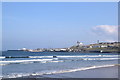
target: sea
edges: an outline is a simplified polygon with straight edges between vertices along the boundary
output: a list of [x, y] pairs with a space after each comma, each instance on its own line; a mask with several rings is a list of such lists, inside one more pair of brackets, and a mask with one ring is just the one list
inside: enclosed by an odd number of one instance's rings
[[31, 76], [41, 75], [52, 74], [63, 73], [79, 71], [84, 70], [99, 68], [106, 67], [114, 66], [114, 65], [118, 64], [118, 61], [119, 57], [118, 53], [89, 53], [71, 52], [36, 52], [18, 51], [3, 51], [1, 56], [0, 57], [0, 66], [2, 71], [2, 75], [1, 73], [0, 78], [15, 78]]

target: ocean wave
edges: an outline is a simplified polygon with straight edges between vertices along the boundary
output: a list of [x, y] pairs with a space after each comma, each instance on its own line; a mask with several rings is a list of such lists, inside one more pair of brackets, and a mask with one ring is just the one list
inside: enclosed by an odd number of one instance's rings
[[29, 56], [29, 58], [53, 58], [53, 56]]
[[10, 64], [17, 64], [15, 63], [19, 64], [23, 64], [36, 63], [36, 62], [39, 63], [44, 63], [57, 62], [63, 62], [63, 60], [51, 59], [32, 59], [30, 60], [11, 60], [7, 61], [9, 60], [4, 61], [0, 61], [0, 66], [2, 66]]
[[83, 55], [81, 56], [57, 56], [58, 58], [61, 57], [59, 58], [64, 57], [70, 57], [68, 58], [73, 57], [118, 57], [120, 55]]
[[[61, 70], [57, 71], [59, 70], [54, 71], [50, 71], [40, 72], [26, 73], [14, 73], [4, 76], [4, 75], [1, 77], [6, 78], [15, 78], [22, 77], [33, 76], [42, 75], [53, 74], [64, 73], [73, 72], [80, 71], [93, 69], [102, 68], [109, 67], [116, 66], [116, 64], [110, 64], [112, 65], [108, 65], [94, 66], [85, 67], [74, 69], [65, 70]], [[118, 63], [118, 65], [119, 65], [119, 64]]]
[[19, 59], [4, 59], [5, 57], [4, 56], [2, 57], [0, 57], [2, 59], [3, 58], [3, 60], [0, 61], [0, 66], [3, 66], [9, 64], [17, 64], [15, 63], [20, 64], [25, 64], [37, 62], [42, 63], [57, 62], [61, 62], [74, 61], [78, 61], [83, 60], [87, 61], [92, 60], [100, 61], [104, 60], [108, 61], [106, 60], [115, 60], [120, 59], [118, 56], [119, 55], [87, 55], [75, 56], [71, 55], [73, 56], [57, 56], [57, 58], [53, 58], [53, 56], [28, 56], [30, 57], [26, 59], [22, 58], [21, 60]]
[[0, 56], [0, 59], [4, 59], [6, 57], [4, 56]]
[[[61, 55], [54, 55], [58, 58], [70, 58], [79, 57], [77, 58], [81, 57], [80, 58], [93, 57], [120, 57], [120, 55], [104, 55], [100, 54], [102, 55], [73, 55], [69, 56], [65, 55], [64, 57], [64, 55], [60, 56]], [[9, 58], [53, 58], [53, 56], [10, 56], [4, 57], [6, 56], [0, 56], [0, 59]]]
[[50, 61], [54, 59], [32, 59], [30, 60], [12, 60], [6, 61], [8, 60], [4, 61], [0, 61], [0, 63], [17, 63], [24, 62], [28, 62], [41, 61]]
[[88, 61], [92, 60], [96, 61], [94, 60], [98, 61], [102, 61], [105, 60], [103, 61], [115, 60], [120, 59], [120, 58], [70, 58], [68, 59], [64, 58], [58, 59], [60, 58], [51, 58], [47, 59], [34, 59], [20, 60], [1, 60], [0, 62], [0, 66], [3, 66], [9, 64], [17, 64], [15, 63], [20, 64], [26, 64], [38, 62], [41, 63], [46, 63], [59, 62], [67, 62], [70, 61], [68, 62], [75, 61], [83, 61], [81, 60]]
[[[68, 58], [72, 57], [70, 58], [75, 57], [118, 57], [120, 55], [87, 55], [77, 56], [79, 55], [71, 56], [62, 56], [56, 55], [58, 59], [59, 58]], [[29, 58], [53, 58], [53, 56], [29, 56]]]
[[81, 58], [84, 60], [115, 60], [120, 59], [120, 58]]

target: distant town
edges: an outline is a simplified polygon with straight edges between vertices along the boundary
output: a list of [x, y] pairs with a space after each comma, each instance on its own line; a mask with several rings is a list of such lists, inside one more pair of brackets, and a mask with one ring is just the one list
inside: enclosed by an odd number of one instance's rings
[[90, 53], [120, 53], [119, 49], [120, 47], [120, 42], [99, 42], [99, 41], [98, 39], [97, 43], [86, 45], [85, 45], [82, 43], [78, 41], [75, 43], [77, 44], [68, 48], [48, 48], [50, 49], [44, 48], [31, 49], [21, 48], [23, 49], [13, 50], [7, 50], [10, 51], [21, 51], [36, 52], [75, 52]]

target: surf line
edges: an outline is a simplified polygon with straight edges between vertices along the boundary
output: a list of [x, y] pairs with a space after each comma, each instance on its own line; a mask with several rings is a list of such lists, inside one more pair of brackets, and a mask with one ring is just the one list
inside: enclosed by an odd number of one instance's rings
[[64, 70], [51, 72], [42, 74], [38, 74], [36, 73], [30, 75], [34, 76], [39, 75], [43, 75], [46, 74], [44, 75], [50, 74], [54, 74], [65, 73], [72, 72], [81, 71], [93, 69], [104, 68], [116, 66], [120, 66], [120, 64], [112, 64], [110, 65], [105, 65], [97, 66], [85, 67], [76, 69], [68, 70]]

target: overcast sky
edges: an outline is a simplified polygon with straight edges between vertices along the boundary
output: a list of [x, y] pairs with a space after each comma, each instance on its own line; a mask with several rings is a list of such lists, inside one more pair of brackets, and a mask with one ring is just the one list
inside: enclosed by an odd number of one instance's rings
[[117, 13], [118, 8], [117, 1], [116, 3], [110, 2], [81, 2], [77, 3], [73, 2], [69, 3], [70, 2], [57, 2], [59, 3], [51, 2], [46, 3], [40, 2], [22, 2], [14, 3], [16, 2], [10, 3], [3, 3], [2, 5], [3, 12], [2, 10], [3, 16], [3, 50], [12, 49], [16, 49], [23, 48], [23, 47], [31, 49], [40, 48], [54, 48], [69, 47], [76, 44], [76, 41], [80, 41], [84, 44], [96, 43], [97, 40], [100, 40], [101, 42], [112, 41], [116, 41], [117, 39], [117, 20], [118, 11]]

